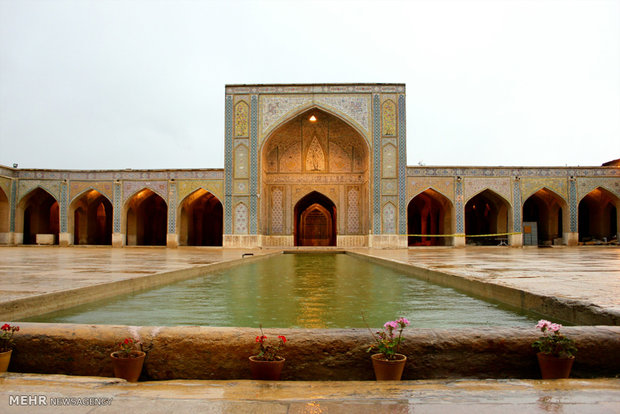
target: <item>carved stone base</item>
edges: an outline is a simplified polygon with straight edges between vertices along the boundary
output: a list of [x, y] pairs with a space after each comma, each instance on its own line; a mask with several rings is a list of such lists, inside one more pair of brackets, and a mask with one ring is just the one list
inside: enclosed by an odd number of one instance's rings
[[368, 246], [368, 236], [364, 235], [337, 235], [337, 247], [364, 247]]
[[257, 248], [261, 247], [261, 236], [257, 235], [239, 235], [223, 234], [223, 247], [236, 248]]
[[112, 247], [123, 247], [125, 243], [125, 239], [124, 234], [120, 233], [113, 233], [112, 236]]
[[11, 239], [12, 233], [5, 232], [1, 232], [0, 235], [0, 244], [9, 244], [11, 243]]
[[453, 246], [456, 247], [465, 247], [466, 243], [466, 238], [464, 237], [453, 237]]
[[516, 234], [514, 235], [508, 235], [508, 244], [512, 247], [522, 247], [523, 245], [523, 234]]
[[167, 239], [166, 246], [170, 248], [175, 248], [179, 246], [179, 235], [175, 233], [168, 233], [167, 235]]
[[568, 233], [564, 233], [564, 239], [565, 243], [569, 246], [576, 246], [578, 245], [579, 235], [577, 232], [566, 232]]
[[278, 235], [276, 236], [262, 236], [262, 240], [261, 245], [265, 247], [294, 247], [294, 235]]
[[70, 233], [59, 233], [59, 245], [62, 247], [67, 247], [73, 244], [73, 235]]
[[369, 243], [369, 247], [376, 248], [391, 249], [398, 248], [407, 248], [407, 236], [403, 235], [368, 235]]

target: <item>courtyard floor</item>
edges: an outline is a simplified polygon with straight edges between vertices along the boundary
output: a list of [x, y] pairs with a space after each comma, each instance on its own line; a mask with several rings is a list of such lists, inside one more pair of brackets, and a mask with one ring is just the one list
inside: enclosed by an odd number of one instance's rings
[[[620, 413], [620, 379], [541, 381], [521, 380], [405, 381], [397, 383], [353, 382], [284, 382], [278, 383], [243, 381], [170, 381], [129, 384], [108, 378], [80, 377], [8, 373], [0, 376], [0, 412], [39, 412], [32, 406], [9, 405], [10, 397], [17, 395], [40, 395], [46, 397], [47, 405], [37, 409], [49, 413], [51, 397], [112, 398], [110, 406], [91, 406], [53, 407], [60, 412], [115, 412], [121, 409], [136, 412], [168, 412], [179, 409], [183, 412], [286, 413], [394, 413], [427, 412], [484, 413], [491, 412]], [[525, 249], [469, 247], [462, 249], [440, 248], [423, 248], [396, 250], [354, 249], [362, 253], [466, 277], [518, 288], [536, 293], [586, 302], [614, 312], [620, 312], [620, 248], [601, 247]], [[265, 254], [275, 251], [270, 249], [236, 250], [209, 248], [67, 248], [34, 247], [0, 247], [0, 307], [11, 300], [31, 298], [46, 294], [201, 266], [211, 263], [241, 259], [242, 253]]]

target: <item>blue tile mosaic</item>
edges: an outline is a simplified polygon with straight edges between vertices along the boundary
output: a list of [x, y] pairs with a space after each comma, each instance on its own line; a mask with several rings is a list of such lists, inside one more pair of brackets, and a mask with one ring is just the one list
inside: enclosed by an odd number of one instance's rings
[[177, 184], [173, 182], [169, 184], [169, 191], [168, 214], [168, 233], [172, 234], [176, 233], [176, 223], [177, 201]]
[[11, 189], [10, 212], [10, 232], [15, 232], [16, 212], [16, 207], [18, 180], [13, 180], [11, 184]]
[[463, 196], [463, 188], [462, 181], [458, 180], [457, 179], [455, 192], [456, 196], [455, 208], [456, 216], [456, 234], [465, 234], [464, 223], [464, 219]]
[[578, 214], [577, 201], [576, 180], [571, 178], [569, 181], [569, 201], [570, 223], [570, 232], [578, 232]]
[[233, 109], [233, 96], [226, 96], [225, 107], [225, 189], [224, 218], [224, 234], [232, 234], [232, 197], [233, 179], [232, 175], [233, 171], [233, 164], [232, 155], [233, 145], [232, 141], [233, 123], [232, 115]]
[[380, 102], [379, 95], [373, 95], [373, 234], [381, 234], [381, 210], [380, 201], [381, 191], [380, 186], [381, 170], [380, 159], [381, 161], [380, 150]]
[[406, 120], [405, 95], [399, 95], [398, 102], [398, 124], [399, 142], [398, 147], [399, 155], [398, 159], [399, 199], [399, 234], [407, 234], [407, 224], [406, 183]]
[[257, 202], [258, 162], [257, 158], [258, 128], [258, 99], [256, 95], [251, 95], [251, 101], [250, 136], [250, 213], [249, 234], [257, 234], [257, 225], [258, 221], [257, 208]]
[[513, 226], [514, 232], [521, 232], [522, 227], [521, 210], [522, 206], [521, 205], [521, 198], [520, 183], [517, 179], [513, 183]]
[[67, 217], [68, 203], [68, 187], [66, 182], [61, 183], [60, 204], [59, 208], [60, 222], [60, 233], [67, 233], [68, 223]]
[[121, 217], [122, 213], [121, 206], [121, 182], [114, 182], [114, 204], [113, 221], [114, 233], [121, 233]]

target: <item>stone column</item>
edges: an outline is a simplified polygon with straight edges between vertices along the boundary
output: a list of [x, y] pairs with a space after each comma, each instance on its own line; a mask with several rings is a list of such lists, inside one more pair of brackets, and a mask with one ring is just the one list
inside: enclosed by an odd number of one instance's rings
[[563, 238], [564, 236], [565, 243], [569, 246], [577, 246], [579, 238], [578, 229], [578, 212], [577, 191], [576, 178], [573, 176], [571, 176], [568, 181], [569, 193], [569, 207], [570, 219], [569, 232], [564, 233]]
[[464, 202], [462, 177], [457, 176], [455, 186], [455, 204], [456, 226], [456, 237], [453, 237], [453, 247], [463, 247], [466, 245], [465, 232], [465, 224], [464, 209], [463, 200]]
[[521, 197], [520, 182], [520, 177], [515, 176], [513, 183], [513, 232], [518, 234], [508, 235], [508, 241], [509, 245], [513, 247], [523, 247], [522, 221], [521, 211], [522, 207]]
[[59, 215], [60, 224], [59, 241], [59, 245], [62, 247], [66, 247], [72, 244], [72, 234], [68, 232], [68, 184], [66, 179], [61, 184], [60, 188], [61, 192], [60, 196]]
[[124, 235], [121, 231], [122, 227], [121, 225], [122, 215], [122, 198], [121, 183], [118, 179], [114, 182], [113, 219], [112, 247], [121, 247], [125, 245], [125, 239]]
[[178, 247], [179, 243], [179, 237], [177, 233], [176, 224], [176, 214], [177, 192], [177, 185], [174, 179], [170, 179], [168, 185], [169, 192], [168, 197], [168, 228], [166, 244], [168, 248], [174, 248]]
[[[17, 191], [19, 180], [14, 178], [11, 183], [11, 188], [9, 198], [10, 209], [9, 213], [10, 215], [9, 220], [9, 228], [8, 243], [12, 245], [18, 244], [23, 242], [23, 232], [19, 237], [15, 231], [16, 223], [16, 213], [17, 195]], [[20, 239], [18, 242], [18, 237]]]

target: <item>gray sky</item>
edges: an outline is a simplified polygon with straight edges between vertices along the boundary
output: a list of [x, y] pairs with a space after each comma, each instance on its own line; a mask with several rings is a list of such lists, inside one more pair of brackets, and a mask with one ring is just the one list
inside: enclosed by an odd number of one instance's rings
[[0, 164], [28, 168], [110, 169], [117, 168], [222, 168], [224, 163], [224, 85], [242, 83], [405, 83], [407, 88], [407, 165], [597, 165], [620, 156], [620, 0], [488, 1], [218, 1], [48, 1], [0, 0]]

